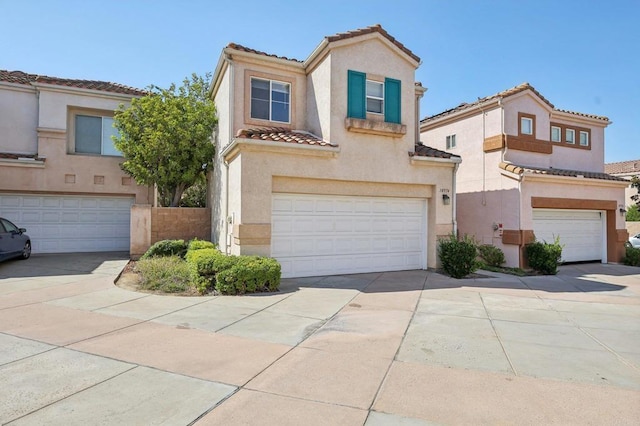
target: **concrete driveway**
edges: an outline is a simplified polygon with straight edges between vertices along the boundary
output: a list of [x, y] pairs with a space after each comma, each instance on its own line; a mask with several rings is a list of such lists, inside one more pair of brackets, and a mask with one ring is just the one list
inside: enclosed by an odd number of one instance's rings
[[135, 293], [115, 287], [112, 282], [127, 261], [123, 254], [33, 256], [30, 260], [0, 263], [0, 424], [93, 424], [308, 425], [552, 424], [638, 424], [640, 417], [640, 269], [616, 265], [588, 264], [562, 267], [558, 276], [521, 278], [489, 273], [487, 278], [456, 280], [428, 271], [412, 271], [284, 280], [280, 293], [254, 296], [186, 298]]

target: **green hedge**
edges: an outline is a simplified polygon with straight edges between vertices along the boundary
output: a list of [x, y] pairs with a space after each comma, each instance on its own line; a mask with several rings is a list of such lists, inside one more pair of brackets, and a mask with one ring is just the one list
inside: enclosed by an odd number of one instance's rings
[[187, 250], [190, 251], [205, 249], [213, 249], [217, 248], [216, 244], [212, 243], [213, 242], [202, 240], [198, 240], [197, 238], [193, 238], [195, 239], [189, 241]]
[[489, 244], [481, 245], [477, 246], [479, 256], [487, 265], [495, 267], [500, 267], [505, 261], [505, 257], [503, 251], [499, 248]]
[[559, 237], [556, 237], [553, 243], [535, 241], [526, 245], [525, 248], [525, 254], [527, 258], [529, 266], [536, 271], [546, 275], [553, 275], [557, 274], [562, 252], [562, 246], [559, 242]]
[[455, 278], [462, 278], [473, 272], [477, 269], [477, 264], [476, 260], [477, 254], [477, 245], [472, 237], [465, 236], [459, 239], [452, 233], [447, 238], [439, 239], [438, 252], [444, 271], [451, 276]]
[[281, 266], [275, 259], [255, 256], [240, 256], [235, 258], [235, 262], [230, 268], [220, 271], [216, 276], [216, 290], [223, 294], [243, 294], [248, 292], [265, 291], [276, 291], [279, 287], [281, 275]]
[[633, 266], [640, 266], [640, 248], [626, 247], [625, 250], [625, 255], [623, 259], [623, 263], [626, 265]]
[[154, 257], [160, 257], [175, 256], [184, 257], [187, 250], [187, 245], [184, 240], [163, 240], [157, 242], [150, 247], [144, 254], [140, 259], [146, 259]]

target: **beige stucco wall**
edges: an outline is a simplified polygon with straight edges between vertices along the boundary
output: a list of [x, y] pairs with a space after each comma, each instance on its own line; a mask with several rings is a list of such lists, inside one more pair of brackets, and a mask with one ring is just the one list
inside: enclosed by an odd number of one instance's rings
[[35, 154], [37, 151], [37, 99], [35, 90], [29, 86], [0, 82], [0, 133], [0, 152], [23, 154]]
[[[64, 193], [121, 196], [134, 196], [137, 203], [145, 204], [152, 202], [152, 193], [149, 188], [138, 185], [120, 169], [121, 157], [80, 154], [74, 154], [70, 131], [71, 120], [69, 116], [69, 108], [84, 108], [103, 111], [110, 115], [121, 103], [129, 101], [130, 97], [114, 94], [97, 93], [93, 91], [71, 90], [67, 92], [59, 87], [39, 87], [39, 102], [34, 101], [37, 95], [35, 89], [30, 93], [33, 102], [23, 102], [33, 107], [28, 123], [38, 126], [27, 129], [26, 123], [16, 119], [20, 126], [19, 130], [25, 134], [16, 140], [23, 144], [19, 150], [26, 147], [25, 142], [29, 147], [29, 152], [45, 159], [44, 163], [24, 161], [0, 161], [0, 190], [17, 192]], [[14, 96], [14, 91], [0, 90], [0, 99]], [[31, 142], [31, 134], [36, 134], [36, 145]], [[6, 149], [10, 152], [17, 149]]]
[[332, 56], [325, 56], [315, 68], [311, 71], [307, 77], [307, 105], [306, 128], [312, 133], [326, 140], [331, 140], [331, 90], [327, 90], [331, 85], [331, 70]]

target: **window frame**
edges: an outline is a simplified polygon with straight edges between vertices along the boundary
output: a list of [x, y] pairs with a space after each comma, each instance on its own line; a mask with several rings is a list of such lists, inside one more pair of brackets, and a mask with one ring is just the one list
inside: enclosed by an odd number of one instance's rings
[[[556, 143], [561, 143], [562, 141], [562, 127], [554, 125], [551, 125], [550, 128], [550, 141]], [[554, 129], [557, 129], [558, 133], [558, 139], [556, 140], [555, 141], [553, 137], [554, 133]]]
[[[104, 119], [114, 120], [114, 111], [72, 107], [68, 107], [68, 115], [67, 126], [68, 132], [68, 154], [118, 158], [122, 158], [125, 156], [118, 150], [119, 154], [105, 153], [104, 144], [105, 144], [104, 133], [105, 127]], [[101, 118], [100, 137], [100, 153], [84, 152], [78, 152], [76, 148], [76, 138], [77, 134], [76, 130], [77, 116]], [[110, 145], [116, 150], [113, 141], [109, 138]]]
[[[284, 81], [276, 79], [257, 76], [249, 76], [249, 118], [253, 120], [269, 121], [271, 122], [283, 124], [291, 124], [292, 118], [292, 113], [291, 109], [292, 101], [292, 86], [291, 82]], [[269, 106], [268, 110], [269, 114], [269, 118], [255, 117], [253, 115], [252, 103], [254, 99], [253, 92], [253, 80], [258, 80], [269, 83], [269, 92], [268, 90], [269, 97], [268, 102]], [[273, 94], [274, 90], [273, 85], [275, 83], [288, 87], [287, 121], [273, 120], [273, 103], [282, 103], [283, 102], [273, 100]]]
[[[518, 135], [525, 138], [529, 138], [536, 139], [536, 115], [520, 112], [518, 112]], [[522, 124], [524, 120], [529, 120], [531, 127], [531, 133], [524, 133]]]
[[[572, 128], [565, 128], [565, 137], [564, 139], [567, 144], [574, 145], [576, 144], [575, 138], [576, 132], [576, 130]], [[570, 132], [572, 135], [572, 140], [569, 140], [568, 136], [569, 134]]]
[[[590, 136], [588, 131], [583, 130], [579, 130], [578, 134], [579, 136], [578, 141], [580, 146], [584, 147], [588, 147], [590, 144]], [[586, 143], [583, 143], [583, 141], [582, 136], [585, 135], [586, 137]]]
[[[369, 79], [365, 79], [365, 110], [366, 114], [370, 114], [383, 115], [385, 114], [385, 83], [375, 80]], [[375, 84], [380, 86], [382, 95], [381, 97], [369, 95], [367, 88], [369, 83]], [[368, 105], [368, 99], [376, 100], [380, 100], [380, 112], [374, 111], [369, 110]]]
[[456, 134], [450, 134], [452, 135], [447, 135], [445, 139], [445, 146], [447, 150], [454, 149], [457, 147], [457, 141]]

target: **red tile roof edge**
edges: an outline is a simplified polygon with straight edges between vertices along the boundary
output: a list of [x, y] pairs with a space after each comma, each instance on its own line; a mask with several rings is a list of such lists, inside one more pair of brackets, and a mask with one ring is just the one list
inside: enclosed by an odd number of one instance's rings
[[341, 33], [338, 33], [334, 35], [325, 37], [325, 38], [329, 43], [369, 34], [376, 32], [380, 34], [405, 53], [417, 62], [422, 60], [403, 44], [392, 36], [379, 24], [376, 24], [371, 26]]
[[620, 162], [608, 163], [605, 164], [605, 172], [609, 174], [620, 174], [635, 173], [640, 175], [640, 158], [635, 160], [629, 160]]
[[137, 96], [143, 96], [148, 94], [147, 91], [116, 83], [94, 80], [70, 79], [54, 77], [43, 75], [33, 74], [20, 71], [16, 71], [0, 70], [0, 81], [28, 85], [35, 83], [41, 83], [67, 87], [81, 88], [100, 91]]
[[457, 113], [479, 105], [489, 101], [495, 100], [499, 98], [505, 98], [517, 94], [526, 90], [530, 90], [534, 93], [544, 102], [551, 107], [554, 111], [605, 121], [609, 121], [609, 117], [558, 109], [530, 84], [526, 82], [523, 83], [495, 94], [478, 99], [471, 103], [464, 102], [455, 107], [436, 114], [425, 118], [420, 121], [421, 123], [425, 123]]
[[230, 43], [225, 47], [232, 49], [249, 53], [280, 59], [300, 63], [304, 62], [303, 61], [296, 59], [283, 56], [279, 56], [274, 54], [270, 54], [265, 52], [250, 48], [244, 46], [236, 43]]
[[628, 181], [622, 178], [605, 173], [584, 171], [566, 169], [552, 168], [546, 168], [529, 166], [525, 166], [509, 163], [502, 162], [498, 165], [502, 169], [517, 174], [522, 175], [525, 171], [532, 172], [536, 174], [540, 174], [556, 176], [576, 177], [581, 174], [584, 178], [628, 182]]
[[10, 159], [14, 160], [25, 159], [32, 159], [32, 160], [44, 162], [47, 158], [41, 158], [36, 154], [24, 154], [8, 153], [0, 152], [0, 159]]
[[338, 147], [338, 145], [325, 140], [309, 132], [300, 130], [294, 130], [278, 127], [266, 127], [262, 128], [239, 129], [236, 135], [237, 138], [241, 138], [294, 144], [327, 147]]
[[421, 157], [442, 158], [449, 159], [454, 157], [459, 158], [461, 156], [433, 148], [425, 145], [420, 142], [415, 144], [415, 152], [409, 152], [409, 157]]

